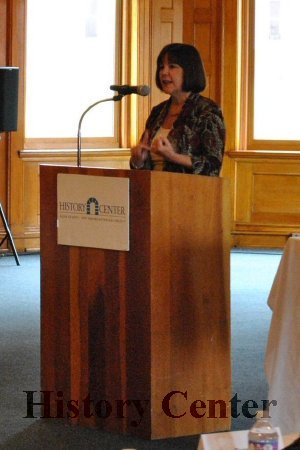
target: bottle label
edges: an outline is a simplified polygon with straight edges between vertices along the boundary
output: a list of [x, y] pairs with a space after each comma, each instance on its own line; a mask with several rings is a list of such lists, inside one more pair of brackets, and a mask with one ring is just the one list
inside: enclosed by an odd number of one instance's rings
[[264, 441], [262, 440], [258, 442], [257, 441], [249, 440], [249, 450], [279, 450], [278, 444], [278, 440], [276, 439], [272, 440], [270, 440]]

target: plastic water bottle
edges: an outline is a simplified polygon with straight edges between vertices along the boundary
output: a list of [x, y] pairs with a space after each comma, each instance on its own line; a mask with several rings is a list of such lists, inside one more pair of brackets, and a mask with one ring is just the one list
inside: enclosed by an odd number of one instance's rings
[[254, 425], [250, 430], [248, 434], [248, 450], [279, 450], [278, 441], [278, 434], [276, 430], [272, 426], [268, 418], [263, 417], [261, 414], [257, 419], [256, 423]]

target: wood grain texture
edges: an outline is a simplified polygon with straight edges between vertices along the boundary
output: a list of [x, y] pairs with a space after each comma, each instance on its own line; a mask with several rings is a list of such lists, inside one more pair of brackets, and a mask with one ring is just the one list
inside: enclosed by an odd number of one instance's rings
[[[135, 434], [149, 439], [188, 435], [230, 428], [229, 410], [226, 418], [193, 417], [188, 408], [194, 400], [229, 400], [231, 396], [229, 259], [229, 229], [228, 186], [224, 179], [142, 171], [116, 170], [51, 166], [41, 166], [41, 217], [42, 369], [42, 390], [62, 391], [65, 400], [81, 400], [89, 396], [95, 402], [102, 402], [102, 406], [112, 405], [112, 411], [107, 418], [87, 417], [84, 411], [72, 421], [90, 426], [98, 426], [114, 432]], [[57, 197], [56, 179], [58, 173], [77, 173], [104, 176], [128, 177], [130, 181], [130, 251], [126, 252], [56, 245], [56, 219]], [[116, 418], [118, 400], [140, 401], [146, 408], [142, 420], [131, 402], [124, 410], [123, 418]], [[183, 415], [178, 420], [168, 416], [162, 408], [162, 400], [172, 391], [182, 392], [171, 397], [170, 406], [173, 415]], [[55, 414], [56, 403], [54, 394], [52, 408]]]
[[205, 68], [207, 80], [207, 87], [202, 94], [213, 99], [220, 104], [222, 100], [222, 75], [223, 53], [222, 49], [223, 41], [223, 25], [224, 1], [218, 0], [182, 0], [183, 8], [183, 42], [189, 43], [195, 46], [200, 52]]
[[275, 158], [262, 158], [258, 156], [234, 157], [236, 183], [234, 187], [234, 222], [234, 240], [238, 245], [259, 246], [259, 236], [266, 247], [283, 247], [289, 235], [300, 230], [300, 204], [299, 199], [300, 193], [299, 162], [296, 157], [290, 158], [286, 155]]

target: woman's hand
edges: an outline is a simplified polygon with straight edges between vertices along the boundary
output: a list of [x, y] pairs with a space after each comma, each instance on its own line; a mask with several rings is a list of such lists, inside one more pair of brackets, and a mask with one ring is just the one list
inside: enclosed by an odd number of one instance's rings
[[172, 161], [173, 158], [176, 153], [170, 141], [165, 137], [159, 136], [154, 140], [152, 144], [151, 149], [152, 152], [161, 156], [165, 159]]
[[183, 165], [189, 168], [193, 167], [192, 166], [192, 162], [190, 156], [177, 153], [173, 146], [168, 138], [164, 137], [159, 137], [152, 143], [151, 150], [152, 152], [157, 154], [161, 156], [165, 159], [169, 161], [174, 163]]
[[150, 150], [150, 146], [148, 144], [149, 133], [147, 129], [142, 138], [138, 144], [136, 146], [131, 149], [131, 163], [135, 168], [139, 168], [143, 167], [145, 161]]

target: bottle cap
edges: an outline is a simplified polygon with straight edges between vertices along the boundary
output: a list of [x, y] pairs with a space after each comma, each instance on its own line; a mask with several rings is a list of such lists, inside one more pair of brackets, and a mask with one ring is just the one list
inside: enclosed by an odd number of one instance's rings
[[264, 416], [265, 411], [263, 410], [258, 410], [256, 416], [257, 421], [259, 419], [265, 418], [265, 414]]

